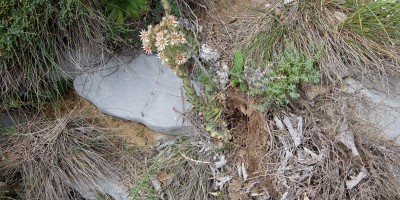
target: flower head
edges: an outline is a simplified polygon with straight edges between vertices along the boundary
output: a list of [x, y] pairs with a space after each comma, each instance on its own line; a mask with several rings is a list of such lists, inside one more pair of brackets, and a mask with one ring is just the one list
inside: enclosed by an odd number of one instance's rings
[[175, 16], [170, 16], [167, 18], [165, 18], [165, 24], [168, 25], [172, 25], [173, 27], [177, 27], [179, 24], [179, 22]]
[[143, 47], [143, 49], [147, 54], [151, 54], [152, 50], [151, 51], [151, 46], [148, 44], [143, 44], [142, 49]]
[[171, 45], [177, 44], [181, 41], [178, 39], [179, 34], [175, 31], [171, 33], [170, 37], [171, 41], [170, 40]]
[[178, 31], [179, 21], [175, 16], [166, 16], [168, 17], [163, 17], [162, 21], [156, 25], [149, 25], [146, 30], [140, 31], [140, 37], [143, 45], [142, 47], [145, 52], [149, 54], [153, 52], [153, 51], [157, 51], [157, 56], [161, 61], [165, 65], [170, 66], [172, 69], [180, 65], [182, 65], [188, 61], [188, 52], [179, 44], [183, 44], [187, 43], [185, 35], [182, 31]]
[[155, 44], [157, 48], [157, 50], [162, 51], [163, 51], [168, 44], [169, 41], [168, 38], [163, 36], [163, 34], [161, 34], [156, 37], [156, 42]]
[[158, 58], [161, 60], [162, 64], [167, 64], [169, 60], [165, 54], [165, 53], [161, 51], [161, 53], [160, 51], [157, 55], [157, 59]]
[[187, 58], [186, 55], [179, 53], [178, 52], [175, 58], [176, 62], [176, 64], [181, 65], [187, 62]]
[[184, 34], [181, 32], [180, 32], [177, 37], [178, 37], [178, 41], [183, 44], [186, 43], [186, 39]]
[[149, 36], [148, 31], [142, 30], [140, 32], [140, 38], [142, 42], [148, 42], [149, 40]]
[[154, 27], [152, 25], [148, 25], [147, 30], [147, 31], [149, 35], [153, 33], [153, 31]]
[[157, 58], [161, 60], [165, 58], [165, 56], [164, 52], [160, 51], [162, 52], [158, 52], [157, 57]]
[[153, 30], [156, 32], [159, 32], [161, 28], [159, 24], [155, 26]]

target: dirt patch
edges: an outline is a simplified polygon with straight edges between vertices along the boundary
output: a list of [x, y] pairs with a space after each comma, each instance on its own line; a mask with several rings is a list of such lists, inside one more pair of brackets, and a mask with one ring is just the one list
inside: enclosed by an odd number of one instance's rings
[[118, 136], [123, 138], [127, 143], [134, 145], [142, 145], [140, 146], [148, 145], [153, 143], [155, 138], [162, 135], [161, 133], [155, 132], [149, 129], [143, 125], [139, 123], [121, 119], [101, 113], [93, 104], [79, 96], [75, 91], [71, 91], [68, 95], [67, 99], [65, 103], [65, 111], [69, 111], [73, 110], [73, 113], [81, 113], [82, 115], [89, 116], [90, 123], [106, 129], [110, 132]]
[[[249, 192], [256, 194], [261, 194], [266, 189], [267, 189], [271, 198], [278, 198], [279, 194], [272, 184], [272, 180], [267, 176], [265, 176], [266, 165], [269, 165], [265, 161], [264, 157], [271, 147], [271, 142], [272, 140], [268, 122], [264, 114], [254, 109], [257, 102], [254, 98], [249, 98], [244, 95], [244, 93], [231, 89], [227, 91], [228, 118], [232, 133], [233, 142], [237, 148], [233, 159], [235, 164], [244, 165], [245, 171], [241, 173], [248, 173], [248, 177], [240, 177], [240, 175], [233, 180], [229, 186], [232, 193], [230, 195], [232, 199], [246, 199]], [[235, 191], [241, 189], [242, 191], [245, 187], [248, 191], [241, 194]], [[251, 189], [248, 185], [252, 185]]]
[[258, 20], [265, 14], [263, 14], [266, 4], [266, 2], [258, 0], [247, 1], [235, 0], [223, 0], [219, 1], [209, 1], [208, 9], [205, 12], [203, 8], [194, 11], [200, 21], [192, 20], [202, 26], [202, 30], [199, 34], [199, 40], [209, 45], [220, 53], [226, 62], [230, 65], [232, 56], [240, 43], [250, 35], [258, 30]]

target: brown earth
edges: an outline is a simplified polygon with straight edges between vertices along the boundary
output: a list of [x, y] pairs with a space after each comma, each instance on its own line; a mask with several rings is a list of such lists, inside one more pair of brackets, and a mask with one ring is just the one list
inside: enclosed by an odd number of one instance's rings
[[[268, 149], [271, 148], [269, 141], [271, 141], [271, 133], [267, 134], [270, 130], [268, 122], [264, 114], [254, 109], [253, 106], [257, 105], [255, 99], [248, 98], [241, 92], [234, 89], [230, 89], [227, 92], [228, 117], [234, 144], [239, 147], [236, 151], [234, 161], [236, 163], [245, 162], [249, 176], [247, 183], [255, 179], [260, 182], [252, 190], [258, 192], [262, 192], [262, 188], [267, 188], [271, 197], [274, 198], [278, 198], [279, 196], [270, 179], [264, 175], [267, 163], [265, 163], [263, 158], [267, 153]], [[245, 186], [245, 181], [236, 176], [229, 186], [231, 188], [230, 195], [231, 199], [246, 199], [246, 195], [240, 195], [234, 191]]]
[[231, 64], [232, 56], [236, 50], [238, 45], [254, 32], [258, 30], [259, 20], [265, 15], [266, 3], [265, 1], [257, 0], [246, 1], [236, 0], [222, 0], [218, 1], [209, 1], [208, 9], [206, 12], [202, 9], [194, 11], [199, 20], [198, 23], [203, 27], [201, 32], [199, 33], [200, 41], [209, 45], [214, 49], [218, 50], [218, 52], [222, 54], [223, 59], [229, 64]]
[[93, 104], [79, 96], [75, 91], [71, 91], [66, 99], [65, 106], [64, 110], [68, 112], [72, 110], [73, 113], [80, 113], [85, 116], [89, 116], [88, 120], [91, 120], [91, 123], [107, 130], [121, 137], [129, 144], [143, 146], [152, 144], [157, 136], [161, 136], [162, 134], [153, 131], [145, 127], [144, 125], [137, 122], [130, 121], [118, 118], [101, 113]]

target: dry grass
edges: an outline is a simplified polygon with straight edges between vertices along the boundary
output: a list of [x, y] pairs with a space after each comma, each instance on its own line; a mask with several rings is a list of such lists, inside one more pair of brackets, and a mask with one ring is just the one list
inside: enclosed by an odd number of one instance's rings
[[[117, 181], [125, 181], [133, 183], [139, 179], [140, 173], [146, 166], [145, 161], [148, 154], [145, 148], [137, 149], [128, 145], [118, 137], [106, 130], [96, 126], [88, 122], [88, 118], [79, 113], [75, 115], [71, 112], [55, 120], [48, 120], [38, 117], [31, 120], [26, 124], [16, 126], [15, 132], [2, 138], [0, 142], [2, 151], [5, 159], [1, 161], [0, 166], [1, 178], [11, 184], [18, 183], [22, 186], [22, 191], [19, 198], [26, 199], [71, 199], [80, 198], [73, 186], [79, 183], [88, 186], [96, 187], [98, 180], [106, 180], [111, 178]], [[104, 192], [99, 187], [100, 192]]]
[[[311, 199], [400, 199], [400, 165], [397, 161], [400, 157], [400, 147], [392, 141], [379, 136], [378, 131], [370, 124], [361, 124], [354, 120], [350, 120], [346, 118], [351, 110], [343, 109], [344, 101], [333, 102], [330, 98], [318, 101], [313, 108], [304, 105], [295, 110], [287, 108], [272, 114], [281, 117], [289, 112], [296, 113], [304, 118], [303, 135], [300, 146], [296, 147], [287, 129], [279, 129], [275, 122], [271, 119], [272, 115], [258, 112], [252, 106], [257, 104], [255, 99], [248, 98], [235, 92], [228, 95], [228, 105], [230, 112], [232, 128], [233, 143], [237, 146], [234, 158], [229, 158], [233, 165], [245, 161], [249, 176], [246, 181], [237, 173], [233, 174], [235, 179], [229, 185], [229, 194], [232, 199], [249, 199], [251, 194], [257, 194], [268, 191], [268, 195], [274, 199], [278, 199], [287, 194], [286, 199], [297, 199], [306, 196]], [[354, 156], [349, 149], [338, 140], [338, 135], [349, 130], [354, 133], [356, 149], [360, 152], [360, 156]], [[363, 166], [368, 170], [368, 178], [364, 179], [354, 189], [346, 189], [346, 182], [353, 176], [357, 176]], [[312, 158], [306, 153], [306, 149], [314, 152], [319, 159]], [[292, 121], [295, 129], [298, 122]], [[343, 129], [344, 123], [348, 129]]]
[[[366, 123], [362, 120], [351, 117], [352, 109], [347, 108], [347, 102], [338, 93], [333, 96], [335, 101], [327, 99], [318, 103], [315, 110], [306, 117], [309, 119], [308, 129], [305, 133], [305, 137], [304, 146], [310, 149], [318, 150], [325, 149], [329, 150], [325, 161], [317, 165], [310, 183], [315, 186], [315, 196], [326, 198], [353, 199], [396, 199], [400, 198], [400, 166], [397, 161], [400, 157], [400, 146], [392, 141], [382, 136], [379, 131], [371, 123]], [[354, 156], [348, 148], [338, 141], [338, 135], [349, 131], [353, 132], [354, 136], [355, 145], [361, 156]], [[350, 190], [345, 189], [345, 180], [349, 180], [351, 176], [356, 176], [362, 167], [366, 168], [369, 174], [367, 178], [362, 181], [354, 188]]]
[[[161, 140], [156, 147], [159, 154], [149, 161], [150, 165], [148, 167], [147, 172], [143, 175], [143, 179], [131, 189], [130, 197], [134, 199], [180, 199], [184, 200], [199, 199], [218, 199], [218, 197], [210, 194], [220, 191], [214, 187], [218, 177], [230, 174], [230, 169], [226, 165], [215, 171], [215, 162], [219, 160], [215, 156], [225, 155], [227, 149], [222, 145], [217, 142], [211, 140], [208, 134], [200, 124], [201, 119], [193, 112], [191, 112], [186, 115], [187, 119], [198, 126], [197, 130], [192, 129], [194, 135], [188, 136], [167, 137]], [[225, 186], [221, 193], [226, 193]]]
[[275, 57], [280, 54], [284, 46], [284, 40], [294, 41], [296, 48], [306, 55], [313, 56], [316, 47], [324, 51], [319, 61], [319, 68], [326, 81], [332, 83], [340, 82], [343, 77], [356, 75], [362, 78], [365, 76], [373, 80], [386, 81], [386, 72], [400, 73], [400, 54], [397, 50], [399, 46], [398, 33], [398, 22], [399, 16], [398, 9], [399, 3], [383, 3], [370, 1], [356, 5], [342, 4], [332, 1], [316, 1], [302, 0], [293, 2], [284, 6], [281, 2], [269, 1], [272, 6], [264, 11], [267, 16], [259, 20], [260, 27], [258, 32], [241, 43], [250, 65], [256, 68], [265, 66], [269, 63], [275, 62]]
[[263, 7], [259, 0], [243, 1], [233, 1], [229, 0], [213, 1], [205, 0], [196, 2], [189, 0], [180, 0], [180, 2], [188, 2], [193, 4], [182, 4], [182, 9], [184, 12], [184, 16], [190, 19], [197, 29], [195, 31], [198, 35], [200, 41], [209, 45], [218, 51], [222, 56], [227, 64], [231, 66], [234, 53], [237, 51], [238, 44], [251, 35], [257, 32], [260, 27], [259, 20], [263, 13], [258, 9]]

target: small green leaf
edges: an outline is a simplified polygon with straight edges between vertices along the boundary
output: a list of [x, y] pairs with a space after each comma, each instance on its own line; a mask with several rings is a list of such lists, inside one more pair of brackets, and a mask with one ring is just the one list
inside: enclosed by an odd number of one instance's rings
[[238, 86], [240, 82], [239, 81], [238, 79], [233, 79], [230, 81], [233, 86], [236, 87]]
[[234, 62], [236, 66], [240, 67], [244, 66], [244, 60], [243, 53], [239, 50], [238, 50], [235, 55]]
[[243, 91], [247, 91], [248, 89], [248, 85], [246, 83], [242, 82], [240, 84], [240, 89]]
[[289, 95], [292, 99], [296, 99], [300, 97], [300, 93], [299, 93], [296, 91], [292, 92], [290, 92]]
[[118, 10], [117, 13], [117, 23], [122, 24], [124, 24], [125, 18], [124, 19], [124, 14], [122, 10]]
[[135, 17], [136, 18], [140, 17], [140, 13], [139, 10], [137, 10], [132, 8], [126, 11], [128, 15], [127, 16], [131, 17]]
[[140, 7], [139, 9], [139, 5], [138, 2], [134, 1], [130, 1], [129, 3], [128, 1], [128, 6], [126, 6], [134, 10], [139, 11]]
[[139, 6], [143, 6], [147, 5], [148, 0], [135, 0], [135, 1]]
[[110, 20], [116, 21], [117, 17], [117, 9], [115, 8], [116, 9], [112, 9], [108, 17]]
[[234, 60], [234, 65], [230, 72], [232, 73], [230, 74], [235, 74], [244, 72], [243, 71], [244, 63], [243, 53], [239, 50], [238, 50], [235, 55]]

